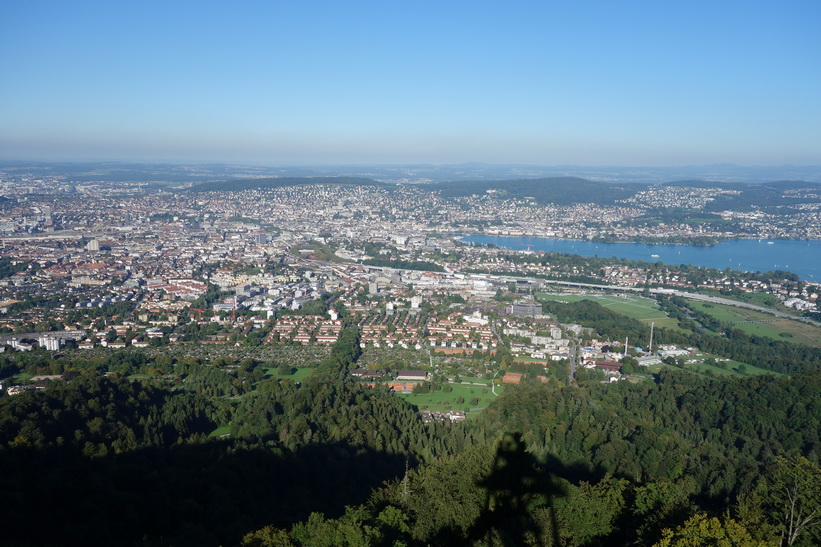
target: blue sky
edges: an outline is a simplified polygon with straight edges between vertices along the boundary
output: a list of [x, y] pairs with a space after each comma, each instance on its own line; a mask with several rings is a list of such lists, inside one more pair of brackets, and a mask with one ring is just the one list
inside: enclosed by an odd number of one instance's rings
[[576, 1], [504, 2], [462, 1], [366, 2], [54, 1], [2, 2], [0, 16], [0, 159], [196, 161], [248, 162], [272, 165], [348, 163], [457, 163], [466, 162], [601, 165], [695, 165], [724, 162], [746, 165], [821, 164], [821, 1]]

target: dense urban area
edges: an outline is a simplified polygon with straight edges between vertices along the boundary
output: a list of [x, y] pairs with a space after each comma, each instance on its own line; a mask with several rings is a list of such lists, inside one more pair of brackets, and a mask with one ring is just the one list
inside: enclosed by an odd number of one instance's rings
[[[239, 179], [213, 182], [131, 181], [0, 169], [0, 457], [4, 462], [1, 514], [6, 538], [18, 545], [100, 544], [193, 545], [685, 545], [694, 536], [715, 545], [814, 545], [821, 536], [821, 284], [787, 271], [751, 272], [505, 248], [466, 242], [468, 235], [491, 235], [707, 245], [732, 238], [821, 240], [821, 185], [797, 182], [751, 185], [699, 182], [614, 187], [575, 178], [579, 195], [568, 199], [567, 179], [412, 184], [353, 177]], [[35, 513], [53, 524], [35, 529]]]

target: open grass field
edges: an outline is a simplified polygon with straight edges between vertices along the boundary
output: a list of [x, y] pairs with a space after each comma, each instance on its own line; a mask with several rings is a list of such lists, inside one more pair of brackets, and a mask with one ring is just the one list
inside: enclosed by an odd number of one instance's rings
[[150, 375], [144, 374], [134, 374], [127, 376], [127, 379], [132, 381], [137, 380], [141, 380], [150, 379], [151, 377]]
[[[434, 393], [414, 394], [397, 393], [408, 402], [414, 405], [420, 410], [426, 410], [446, 412], [451, 410], [482, 409], [486, 408], [495, 398], [489, 385], [484, 386], [459, 384], [447, 384], [452, 387], [452, 392], [439, 391]], [[496, 388], [496, 393], [500, 394], [505, 387], [499, 384]], [[478, 403], [471, 404], [472, 399], [478, 399]], [[457, 402], [461, 396], [463, 402]]]
[[[748, 334], [767, 337], [778, 340], [803, 344], [815, 347], [821, 347], [821, 329], [812, 325], [787, 319], [779, 319], [772, 315], [762, 312], [719, 304], [700, 302], [691, 302], [693, 308], [708, 314], [719, 321], [733, 323], [734, 327]], [[760, 323], [742, 323], [745, 321], [767, 321]]]
[[[783, 374], [756, 367], [755, 366], [731, 360], [723, 363], [726, 367], [725, 369], [720, 362], [717, 366], [698, 362], [708, 356], [705, 355], [697, 355], [686, 362], [684, 366], [685, 370], [701, 375], [705, 375], [709, 370], [714, 377], [720, 376], [731, 377], [744, 377], [768, 374], [779, 376], [784, 376]], [[647, 368], [649, 372], [657, 372], [663, 368], [670, 368], [682, 370], [665, 364], [651, 366]], [[738, 370], [741, 365], [744, 365], [743, 373]]]
[[[731, 360], [724, 363], [726, 368], [722, 367], [721, 364], [717, 366], [691, 361], [685, 364], [686, 367], [701, 373], [708, 371], [712, 371], [716, 375], [732, 376], [737, 377], [752, 376], [764, 374], [769, 374], [783, 376], [783, 374], [770, 371], [746, 364]], [[745, 366], [743, 373], [738, 370], [742, 363]]]
[[781, 305], [780, 302], [776, 296], [770, 294], [758, 293], [745, 293], [738, 296], [734, 294], [728, 295], [721, 295], [722, 297], [752, 304], [764, 307], [768, 307], [785, 311], [791, 310]]
[[796, 315], [800, 315], [797, 310], [783, 306], [780, 301], [775, 295], [763, 293], [747, 292], [742, 292], [722, 293], [716, 290], [709, 288], [702, 288], [698, 291], [711, 296], [716, 296], [740, 302], [748, 303]]
[[654, 322], [657, 328], [668, 328], [676, 330], [681, 330], [678, 326], [677, 321], [669, 317], [659, 309], [658, 304], [655, 299], [632, 295], [628, 296], [618, 296], [607, 294], [570, 295], [560, 295], [541, 293], [536, 296], [540, 300], [547, 300], [563, 302], [577, 302], [583, 300], [591, 300], [615, 312], [647, 323]]
[[712, 303], [693, 301], [688, 302], [693, 308], [706, 313], [723, 322], [732, 322], [756, 320], [770, 320], [775, 318], [773, 315], [766, 313], [744, 308], [737, 308], [732, 306]]
[[274, 378], [291, 380], [295, 382], [300, 382], [309, 375], [312, 374], [315, 369], [310, 367], [296, 367], [297, 371], [293, 374], [287, 375], [280, 374], [277, 369], [279, 367], [273, 367], [269, 368], [264, 368], [266, 375]]
[[209, 437], [218, 437], [216, 438], [223, 437], [229, 435], [230, 431], [230, 425], [224, 425], [226, 426], [221, 426], [216, 429], [209, 434]]

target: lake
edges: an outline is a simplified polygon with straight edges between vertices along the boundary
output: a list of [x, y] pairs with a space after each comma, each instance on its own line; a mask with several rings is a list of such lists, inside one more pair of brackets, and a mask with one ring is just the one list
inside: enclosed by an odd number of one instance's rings
[[510, 237], [474, 235], [462, 237], [463, 241], [494, 245], [514, 250], [527, 250], [565, 253], [593, 257], [612, 257], [653, 262], [660, 262], [671, 265], [687, 264], [695, 266], [716, 268], [722, 270], [728, 267], [738, 270], [754, 272], [772, 271], [778, 269], [792, 272], [798, 275], [801, 279], [814, 282], [821, 281], [821, 241], [789, 240], [760, 240], [744, 239], [725, 241], [709, 247], [698, 246], [630, 243], [599, 243], [595, 242], [531, 237]]

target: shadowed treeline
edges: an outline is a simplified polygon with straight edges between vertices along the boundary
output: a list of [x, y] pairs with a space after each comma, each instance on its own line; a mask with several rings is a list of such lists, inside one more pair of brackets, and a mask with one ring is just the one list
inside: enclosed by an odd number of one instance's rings
[[313, 510], [332, 516], [340, 514], [345, 505], [362, 503], [376, 486], [403, 473], [406, 458], [342, 443], [308, 445], [290, 453], [278, 454], [268, 448], [243, 448], [224, 441], [159, 448], [145, 448], [108, 458], [89, 458], [72, 450], [15, 448], [2, 452], [3, 472], [0, 476], [0, 527], [3, 531], [3, 544], [40, 545], [128, 545], [140, 543], [155, 545], [236, 545], [245, 533], [270, 523], [285, 527], [307, 518]]
[[[548, 469], [538, 463], [535, 457], [526, 451], [526, 446], [520, 433], [507, 433], [499, 443], [490, 474], [477, 483], [486, 491], [486, 500], [482, 515], [471, 533], [473, 537], [485, 537], [488, 547], [495, 545], [497, 541], [506, 547], [510, 547], [527, 544], [529, 539], [542, 544], [560, 545], [557, 522], [553, 504], [553, 499], [566, 495], [562, 485], [554, 480]], [[534, 517], [533, 511], [539, 502], [543, 505], [550, 527], [547, 531]], [[547, 537], [553, 541], [546, 542]]]

